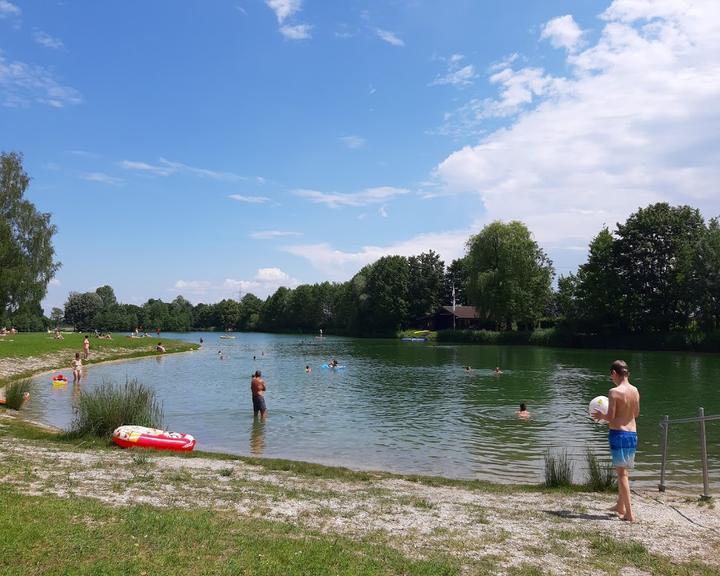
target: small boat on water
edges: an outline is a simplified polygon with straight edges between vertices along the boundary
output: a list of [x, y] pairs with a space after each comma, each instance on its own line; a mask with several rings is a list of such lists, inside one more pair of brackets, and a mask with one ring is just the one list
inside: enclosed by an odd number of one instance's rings
[[121, 447], [126, 448], [134, 447], [151, 448], [176, 451], [192, 451], [196, 444], [196, 439], [190, 434], [172, 432], [140, 426], [125, 425], [117, 428], [113, 433], [112, 439], [114, 443]]
[[234, 339], [237, 338], [233, 335], [222, 335], [218, 338], [223, 339]]

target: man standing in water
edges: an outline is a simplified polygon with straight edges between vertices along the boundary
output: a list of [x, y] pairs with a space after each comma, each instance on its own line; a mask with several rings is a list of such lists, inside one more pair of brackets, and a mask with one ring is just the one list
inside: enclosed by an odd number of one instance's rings
[[609, 401], [607, 415], [595, 410], [592, 416], [595, 420], [603, 419], [608, 421], [609, 431], [609, 442], [613, 465], [616, 469], [618, 480], [618, 494], [617, 503], [610, 509], [618, 514], [621, 519], [628, 521], [635, 521], [631, 506], [629, 479], [629, 470], [633, 468], [637, 443], [636, 420], [639, 414], [640, 397], [638, 389], [629, 383], [629, 370], [627, 364], [621, 360], [617, 360], [611, 365], [610, 374], [614, 387], [609, 391], [608, 396]]
[[261, 375], [261, 371], [257, 370], [252, 377], [251, 382], [251, 387], [254, 417], [260, 416], [261, 420], [265, 419], [267, 411], [264, 396], [266, 389], [265, 382]]

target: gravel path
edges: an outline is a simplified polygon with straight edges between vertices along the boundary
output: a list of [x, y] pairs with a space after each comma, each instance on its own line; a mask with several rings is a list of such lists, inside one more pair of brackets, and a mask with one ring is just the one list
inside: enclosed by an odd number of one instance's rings
[[[34, 441], [14, 439], [0, 435], [0, 481], [27, 495], [52, 495], [70, 498], [80, 496], [96, 499], [113, 506], [130, 506], [141, 503], [160, 507], [203, 508], [231, 511], [242, 516], [261, 517], [349, 537], [380, 536], [409, 556], [422, 557], [426, 551], [443, 551], [459, 557], [471, 568], [485, 557], [500, 558], [504, 571], [523, 564], [535, 565], [552, 574], [612, 574], [587, 563], [593, 556], [591, 541], [598, 536], [641, 543], [649, 552], [679, 563], [700, 561], [720, 574], [720, 513], [711, 505], [700, 503], [696, 497], [671, 493], [643, 492], [633, 494], [637, 523], [626, 523], [605, 511], [614, 501], [613, 495], [544, 493], [519, 490], [510, 494], [462, 487], [432, 486], [397, 478], [379, 477], [365, 481], [325, 479], [269, 470], [240, 461], [161, 455], [157, 453], [116, 450], [85, 450]], [[5, 428], [13, 413], [0, 414], [0, 433]], [[650, 574], [629, 566], [620, 571], [624, 574]]]

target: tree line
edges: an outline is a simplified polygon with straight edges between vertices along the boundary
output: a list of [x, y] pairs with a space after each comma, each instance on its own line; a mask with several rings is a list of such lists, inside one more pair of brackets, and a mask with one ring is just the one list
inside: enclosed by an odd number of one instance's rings
[[542, 324], [570, 334], [637, 335], [679, 333], [702, 338], [704, 334], [720, 333], [720, 223], [716, 217], [706, 222], [696, 208], [657, 203], [638, 210], [612, 230], [605, 226], [590, 242], [587, 261], [574, 273], [559, 277], [555, 289], [553, 264], [522, 222], [492, 222], [467, 240], [465, 255], [446, 265], [433, 250], [414, 256], [386, 256], [364, 267], [346, 282], [305, 284], [294, 288], [280, 287], [264, 301], [250, 293], [238, 301], [230, 299], [194, 305], [180, 295], [170, 302], [150, 298], [143, 306], [119, 303], [111, 286], [104, 286], [92, 292], [70, 294], [63, 309], [54, 308], [49, 319], [44, 317], [40, 304], [49, 283], [59, 267], [51, 240], [56, 231], [49, 214], [40, 213], [23, 196], [29, 182], [20, 154], [0, 154], [0, 321], [24, 330], [36, 330], [65, 323], [79, 330], [130, 331], [140, 328], [150, 331], [226, 330], [317, 333], [321, 329], [329, 333], [363, 336], [390, 336], [403, 329], [424, 327], [439, 307], [454, 302], [475, 306], [478, 316], [476, 328], [508, 333], [530, 331]]

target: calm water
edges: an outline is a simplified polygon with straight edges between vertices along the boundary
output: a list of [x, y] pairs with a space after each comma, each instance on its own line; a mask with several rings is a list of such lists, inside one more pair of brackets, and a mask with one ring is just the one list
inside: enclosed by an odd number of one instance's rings
[[[178, 334], [179, 338], [206, 343], [196, 352], [86, 367], [83, 389], [92, 389], [104, 380], [122, 382], [133, 377], [155, 388], [164, 406], [167, 428], [196, 435], [199, 449], [250, 455], [295, 459], [356, 468], [516, 482], [539, 482], [543, 477], [543, 451], [566, 449], [576, 461], [577, 480], [582, 478], [585, 449], [607, 456], [606, 427], [594, 424], [587, 415], [587, 403], [596, 395], [608, 393], [610, 362], [620, 356], [631, 365], [631, 381], [640, 388], [642, 397], [636, 482], [648, 486], [657, 484], [659, 467], [659, 421], [664, 413], [676, 418], [695, 415], [699, 405], [709, 414], [720, 414], [720, 355], [589, 351], [541, 348], [450, 345], [328, 337], [324, 338], [237, 333], [235, 339], [220, 339], [218, 334]], [[697, 424], [685, 424], [671, 430], [669, 484], [673, 489], [701, 485]], [[33, 400], [26, 407], [29, 416], [66, 428], [73, 418], [73, 387], [53, 389], [48, 374], [35, 378]], [[253, 370], [261, 369], [267, 383], [268, 417], [266, 423], [253, 422], [248, 380]], [[712, 487], [720, 488], [720, 421], [707, 424]], [[526, 401], [533, 417], [526, 422], [514, 416], [520, 401]], [[321, 369], [321, 365], [334, 357], [347, 368], [339, 371]], [[502, 366], [503, 375], [494, 375], [493, 367]], [[312, 366], [312, 373], [305, 374], [305, 364]]]

